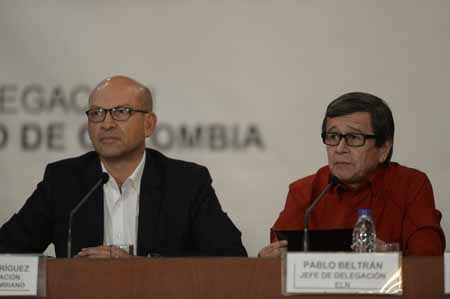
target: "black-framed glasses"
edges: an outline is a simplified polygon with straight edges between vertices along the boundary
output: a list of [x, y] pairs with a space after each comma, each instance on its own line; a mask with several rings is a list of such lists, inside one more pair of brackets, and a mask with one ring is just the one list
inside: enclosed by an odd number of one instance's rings
[[376, 139], [376, 135], [370, 134], [356, 133], [352, 133], [342, 134], [334, 132], [323, 132], [321, 135], [322, 139], [324, 143], [325, 144], [329, 146], [337, 146], [340, 142], [342, 138], [344, 138], [347, 145], [351, 147], [360, 147], [365, 145], [367, 139]]
[[102, 122], [106, 119], [106, 114], [109, 112], [112, 118], [117, 121], [126, 121], [131, 117], [133, 113], [137, 112], [142, 113], [149, 113], [149, 111], [136, 109], [129, 107], [124, 107], [120, 106], [118, 107], [114, 107], [109, 109], [103, 108], [93, 108], [85, 112], [89, 121], [95, 123]]

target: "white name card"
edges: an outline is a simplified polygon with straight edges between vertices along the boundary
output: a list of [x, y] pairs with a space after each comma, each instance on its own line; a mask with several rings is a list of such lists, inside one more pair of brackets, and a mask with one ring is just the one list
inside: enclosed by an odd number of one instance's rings
[[401, 257], [399, 253], [312, 253], [294, 252], [286, 254], [285, 275], [285, 286], [284, 293], [291, 294], [314, 293], [343, 293], [350, 294], [359, 293], [382, 294], [402, 294], [401, 265]]
[[0, 255], [0, 296], [37, 296], [38, 276], [38, 270], [39, 256]]
[[445, 294], [450, 294], [450, 254], [449, 252], [445, 252], [444, 257], [444, 282]]

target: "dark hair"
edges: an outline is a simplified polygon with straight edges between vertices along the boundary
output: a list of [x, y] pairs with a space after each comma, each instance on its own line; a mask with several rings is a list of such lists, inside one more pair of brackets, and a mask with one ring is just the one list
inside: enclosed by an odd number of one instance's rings
[[394, 123], [392, 113], [388, 105], [381, 99], [371, 94], [360, 92], [351, 92], [343, 95], [334, 100], [328, 105], [322, 125], [322, 133], [326, 131], [326, 122], [328, 118], [343, 116], [358, 112], [369, 112], [371, 119], [371, 124], [376, 135], [375, 146], [380, 147], [388, 141], [392, 142], [392, 146], [385, 161], [381, 164], [386, 165], [390, 162], [393, 152], [394, 130]]

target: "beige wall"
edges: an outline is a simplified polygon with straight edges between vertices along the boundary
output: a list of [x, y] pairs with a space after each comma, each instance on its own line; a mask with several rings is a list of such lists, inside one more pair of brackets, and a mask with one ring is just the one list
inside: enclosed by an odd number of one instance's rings
[[[87, 99], [84, 92], [75, 93], [80, 85], [89, 87], [110, 74], [127, 74], [154, 88], [157, 113], [166, 130], [161, 131], [159, 143], [176, 142], [165, 154], [207, 165], [214, 179], [214, 185], [224, 208], [242, 231], [245, 244], [252, 256], [268, 241], [268, 231], [283, 206], [289, 182], [312, 173], [326, 162], [324, 148], [319, 138], [321, 119], [327, 104], [342, 93], [357, 90], [371, 92], [385, 99], [393, 110], [396, 123], [396, 132], [394, 160], [426, 172], [433, 183], [437, 206], [443, 213], [443, 228], [449, 236], [450, 188], [449, 180], [450, 126], [450, 32], [450, 1], [374, 1], [240, 1], [80, 1], [62, 3], [58, 1], [0, 1], [0, 102], [0, 145], [2, 129], [8, 131], [8, 144], [0, 148], [1, 224], [20, 207], [39, 181], [48, 162], [85, 152], [78, 139], [78, 132], [84, 121], [84, 115], [76, 110]], [[55, 126], [52, 146], [44, 144], [26, 152], [21, 144], [21, 131], [30, 122], [35, 130]], [[212, 146], [208, 136], [191, 148], [176, 145], [182, 139], [174, 137], [183, 127], [193, 131], [198, 127], [213, 138]], [[250, 128], [255, 128], [265, 147], [242, 146]], [[33, 89], [34, 84], [43, 89], [22, 101], [24, 90]], [[32, 114], [33, 106], [40, 103], [46, 108]], [[28, 129], [28, 143], [33, 143], [35, 131]], [[237, 131], [237, 146], [232, 142]], [[223, 143], [223, 134], [227, 136], [225, 149]]]

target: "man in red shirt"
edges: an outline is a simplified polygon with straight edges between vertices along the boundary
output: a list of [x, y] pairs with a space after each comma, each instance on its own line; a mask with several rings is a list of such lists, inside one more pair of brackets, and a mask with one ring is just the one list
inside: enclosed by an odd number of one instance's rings
[[273, 230], [304, 229], [303, 219], [305, 211], [322, 190], [328, 185], [330, 175], [336, 176], [341, 182], [327, 192], [311, 213], [308, 224], [310, 229], [323, 229], [352, 228], [357, 220], [358, 209], [371, 209], [379, 243], [399, 243], [401, 249], [405, 255], [442, 255], [445, 248], [445, 237], [440, 225], [441, 214], [435, 207], [431, 183], [425, 174], [417, 170], [405, 167], [391, 161], [394, 139], [394, 123], [391, 111], [387, 104], [377, 97], [366, 93], [355, 92], [342, 95], [328, 105], [322, 126], [322, 139], [327, 148], [328, 165], [318, 170], [315, 174], [296, 181], [290, 184], [286, 205], [272, 228], [271, 235], [272, 243], [261, 250], [258, 256], [267, 257], [279, 256], [282, 248], [287, 246], [287, 241], [277, 241]]

